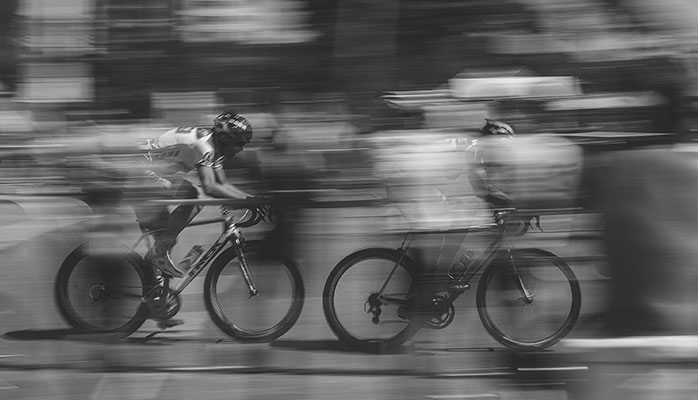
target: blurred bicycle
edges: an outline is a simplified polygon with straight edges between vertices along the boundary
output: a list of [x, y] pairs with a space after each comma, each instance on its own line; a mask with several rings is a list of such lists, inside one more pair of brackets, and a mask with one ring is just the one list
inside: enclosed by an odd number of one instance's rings
[[479, 276], [476, 298], [478, 314], [485, 328], [492, 337], [505, 346], [521, 350], [542, 350], [555, 344], [569, 333], [579, 317], [581, 302], [580, 286], [574, 273], [562, 259], [549, 251], [533, 248], [520, 249], [503, 245], [503, 239], [511, 233], [523, 235], [534, 225], [540, 228], [539, 216], [528, 219], [520, 219], [511, 208], [494, 211], [494, 223], [450, 231], [448, 233], [494, 232], [494, 239], [481, 254], [472, 256], [466, 265], [456, 263], [451, 266], [443, 283], [436, 289], [427, 293], [427, 302], [416, 312], [409, 312], [419, 273], [425, 270], [407, 255], [407, 238], [414, 234], [445, 234], [442, 230], [408, 232], [401, 246], [397, 249], [381, 248], [370, 248], [357, 251], [347, 256], [336, 265], [327, 278], [323, 293], [323, 308], [327, 322], [339, 340], [360, 351], [369, 352], [391, 351], [408, 340], [421, 328], [444, 329], [455, 319], [454, 303], [474, 282], [475, 277]]
[[[163, 200], [155, 201], [165, 204], [185, 202], [194, 205], [221, 205], [222, 217], [190, 223], [186, 228], [222, 222], [223, 232], [207, 250], [196, 254], [184, 276], [175, 283], [146, 261], [136, 250], [141, 242], [145, 243], [146, 251], [153, 247], [153, 235], [159, 231], [142, 228], [142, 235], [125, 254], [107, 255], [91, 255], [85, 243], [77, 248], [62, 262], [55, 284], [55, 298], [61, 315], [69, 325], [80, 331], [95, 332], [122, 332], [127, 335], [136, 331], [147, 319], [152, 318], [165, 323], [176, 315], [181, 307], [180, 293], [210, 264], [204, 283], [204, 303], [210, 317], [223, 332], [240, 342], [261, 342], [274, 340], [290, 330], [300, 315], [304, 301], [304, 284], [297, 265], [289, 258], [258, 240], [246, 241], [240, 230], [263, 222], [270, 214], [270, 206], [256, 201], [223, 199]], [[241, 216], [235, 217], [232, 209], [245, 210]]]

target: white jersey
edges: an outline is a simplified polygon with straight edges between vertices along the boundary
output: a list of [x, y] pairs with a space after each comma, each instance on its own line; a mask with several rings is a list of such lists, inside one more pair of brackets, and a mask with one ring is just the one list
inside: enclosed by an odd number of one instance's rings
[[213, 144], [212, 133], [209, 129], [193, 127], [178, 127], [165, 132], [157, 138], [149, 141], [147, 157], [148, 163], [148, 169], [159, 175], [169, 175], [179, 172], [188, 172], [198, 166], [210, 166], [214, 168], [222, 168], [223, 156], [216, 154]]

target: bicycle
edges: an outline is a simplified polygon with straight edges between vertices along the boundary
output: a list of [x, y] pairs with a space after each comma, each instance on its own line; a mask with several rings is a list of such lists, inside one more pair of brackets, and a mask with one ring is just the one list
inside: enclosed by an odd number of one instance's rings
[[[64, 260], [59, 270], [55, 284], [55, 297], [61, 316], [72, 327], [80, 331], [97, 332], [121, 332], [128, 336], [137, 330], [149, 318], [166, 321], [175, 316], [181, 308], [180, 293], [210, 264], [204, 283], [205, 308], [216, 325], [225, 333], [240, 342], [262, 342], [274, 340], [290, 330], [300, 315], [304, 301], [304, 284], [297, 265], [288, 257], [265, 246], [261, 240], [245, 241], [240, 229], [250, 227], [263, 221], [267, 213], [260, 208], [259, 202], [223, 199], [222, 200], [160, 200], [155, 202], [173, 204], [221, 205], [222, 217], [192, 222], [186, 228], [222, 222], [223, 230], [221, 234], [208, 250], [200, 254], [182, 278], [174, 285], [153, 266], [146, 262], [136, 250], [143, 241], [147, 250], [153, 246], [153, 234], [161, 230], [151, 230], [141, 227], [141, 236], [125, 254], [109, 255], [90, 255], [87, 244], [80, 245]], [[233, 216], [232, 208], [246, 210], [238, 219]]]
[[[392, 351], [407, 341], [421, 328], [442, 329], [450, 325], [455, 316], [454, 302], [466, 291], [481, 270], [476, 296], [476, 304], [479, 317], [488, 333], [500, 343], [512, 349], [525, 350], [542, 350], [555, 344], [569, 333], [579, 317], [581, 302], [580, 285], [571, 268], [559, 257], [548, 251], [534, 248], [520, 249], [502, 245], [503, 238], [512, 233], [523, 235], [535, 224], [540, 230], [540, 215], [527, 220], [507, 220], [515, 209], [501, 209], [494, 212], [494, 223], [447, 231], [451, 233], [494, 232], [494, 238], [481, 254], [474, 256], [467, 269], [463, 270], [452, 265], [439, 289], [428, 292], [430, 303], [426, 315], [403, 316], [399, 307], [409, 306], [408, 296], [414, 295], [414, 283], [421, 268], [407, 253], [406, 241], [411, 233], [433, 234], [445, 231], [430, 231], [408, 232], [399, 249], [370, 248], [357, 251], [345, 257], [330, 272], [323, 290], [323, 309], [328, 325], [339, 340], [359, 351], [372, 352]], [[539, 308], [545, 308], [541, 319], [533, 313]]]

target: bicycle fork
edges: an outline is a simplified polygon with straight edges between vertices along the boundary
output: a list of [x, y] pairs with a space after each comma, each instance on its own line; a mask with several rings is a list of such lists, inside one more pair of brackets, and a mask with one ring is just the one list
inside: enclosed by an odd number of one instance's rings
[[192, 270], [192, 275], [187, 274], [187, 279], [191, 275], [191, 280], [216, 256], [221, 252], [226, 243], [231, 242], [233, 248], [238, 260], [239, 267], [249, 291], [249, 297], [254, 297], [260, 295], [253, 282], [245, 255], [243, 251], [244, 247], [244, 242], [240, 230], [237, 226], [226, 221], [224, 231], [211, 248]]
[[523, 297], [519, 298], [524, 304], [529, 304], [533, 303], [534, 295], [530, 293], [523, 281], [520, 274], [515, 261], [512, 250], [507, 248], [510, 264], [512, 268], [516, 284], [518, 288], [522, 293]]
[[233, 226], [232, 234], [228, 238], [233, 241], [234, 250], [237, 256], [239, 264], [240, 269], [244, 279], [249, 291], [249, 298], [254, 297], [260, 295], [254, 284], [249, 270], [246, 258], [243, 251], [243, 240], [237, 227]]

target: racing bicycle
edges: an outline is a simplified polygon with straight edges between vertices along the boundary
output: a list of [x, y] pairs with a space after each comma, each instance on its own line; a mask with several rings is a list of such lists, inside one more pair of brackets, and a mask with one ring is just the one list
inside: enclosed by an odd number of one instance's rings
[[[222, 223], [222, 233], [208, 249], [201, 253], [181, 279], [172, 281], [144, 259], [136, 250], [142, 242], [147, 251], [153, 246], [153, 236], [160, 230], [151, 230], [141, 227], [142, 235], [125, 254], [90, 254], [88, 244], [83, 244], [71, 252], [60, 267], [55, 284], [55, 299], [61, 315], [68, 324], [79, 331], [96, 332], [121, 332], [128, 335], [136, 331], [149, 318], [161, 321], [168, 321], [177, 314], [181, 307], [180, 293], [210, 264], [204, 283], [204, 303], [210, 317], [223, 332], [240, 342], [262, 342], [274, 340], [290, 330], [300, 315], [304, 301], [304, 284], [297, 265], [289, 258], [258, 240], [245, 241], [240, 230], [258, 224], [268, 215], [270, 206], [260, 206], [259, 202], [250, 200], [209, 199], [205, 200], [152, 200], [161, 203], [221, 205], [221, 217], [192, 222], [186, 227]], [[232, 210], [244, 210], [240, 216]]]
[[578, 319], [581, 305], [580, 285], [574, 273], [564, 260], [549, 251], [533, 248], [516, 248], [503, 244], [503, 238], [514, 233], [523, 236], [535, 224], [540, 230], [540, 216], [529, 218], [514, 217], [514, 209], [503, 209], [494, 211], [494, 223], [448, 231], [454, 233], [493, 232], [493, 239], [479, 255], [474, 254], [467, 268], [451, 266], [444, 280], [426, 294], [426, 311], [409, 314], [410, 298], [415, 295], [417, 275], [425, 270], [407, 255], [406, 240], [412, 234], [443, 234], [445, 231], [428, 231], [408, 232], [399, 248], [370, 248], [357, 251], [345, 257], [330, 272], [323, 289], [323, 309], [328, 325], [339, 340], [360, 351], [373, 352], [393, 351], [412, 337], [420, 328], [443, 329], [450, 325], [455, 316], [454, 302], [479, 278], [476, 295], [476, 304], [479, 317], [488, 333], [500, 343], [510, 348], [521, 350], [542, 350], [555, 344], [569, 333]]

